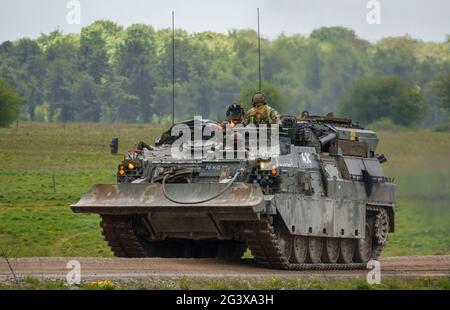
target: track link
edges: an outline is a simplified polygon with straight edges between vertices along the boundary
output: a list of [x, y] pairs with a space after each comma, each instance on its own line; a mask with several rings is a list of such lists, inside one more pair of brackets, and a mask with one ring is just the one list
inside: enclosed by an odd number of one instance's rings
[[[290, 262], [284, 254], [275, 233], [274, 228], [269, 218], [262, 218], [260, 221], [251, 223], [244, 228], [244, 237], [246, 242], [252, 253], [257, 264], [266, 267], [278, 269], [297, 270], [344, 270], [367, 269], [367, 263], [348, 263], [350, 264], [338, 263], [331, 264], [323, 263], [318, 264], [308, 263], [301, 263], [301, 264]], [[382, 207], [368, 206], [366, 211], [376, 212], [376, 217], [375, 226], [380, 225], [381, 222], [386, 219], [387, 214]], [[387, 235], [383, 236], [375, 234], [377, 244], [373, 255], [374, 259], [378, 258], [384, 246]]]
[[133, 229], [133, 216], [107, 215], [101, 215], [101, 221], [100, 225], [102, 229], [102, 233], [104, 237], [115, 256], [119, 257], [136, 258], [142, 258], [148, 256], [144, 248], [138, 239]]
[[[388, 231], [384, 231], [380, 230], [380, 226], [384, 224], [382, 223], [388, 223], [388, 216], [386, 211], [384, 208], [376, 206], [372, 206], [368, 205], [366, 211], [368, 212], [372, 212], [376, 213], [374, 226], [375, 230], [375, 238], [377, 243], [374, 255], [374, 259], [378, 259], [379, 255], [380, 256], [383, 249], [387, 240]], [[389, 225], [387, 224], [387, 230], [389, 230]]]
[[[186, 240], [183, 244], [181, 241], [158, 241], [151, 245], [142, 241], [139, 237], [135, 226], [139, 216], [125, 215], [101, 215], [101, 221], [100, 225], [102, 229], [102, 233], [110, 248], [116, 257], [133, 258], [156, 257], [164, 257], [197, 258], [216, 257], [224, 259], [235, 259], [242, 256], [246, 248], [239, 248], [239, 245], [233, 245], [232, 243], [222, 244], [219, 252], [219, 244], [207, 243], [200, 245], [197, 240], [197, 247], [193, 241]], [[179, 251], [171, 251], [170, 246], [174, 249], [181, 246], [185, 248], [191, 247], [192, 252], [180, 254]], [[215, 250], [209, 254], [204, 251], [214, 249], [215, 245]]]
[[[367, 269], [367, 263], [335, 263], [331, 264], [323, 263], [316, 264], [312, 263], [303, 263], [301, 264], [290, 262], [284, 254], [280, 245], [270, 218], [264, 216], [261, 220], [247, 223], [244, 228], [242, 236], [245, 242], [250, 249], [254, 257], [255, 262], [260, 266], [277, 269], [296, 270], [346, 270]], [[106, 215], [101, 215], [101, 219], [102, 234], [116, 257], [140, 258], [149, 256], [142, 244], [137, 237], [133, 227], [134, 216]], [[377, 228], [387, 221], [387, 214], [382, 207], [368, 206], [367, 211], [376, 213], [375, 226], [376, 232], [374, 237], [377, 243], [373, 255], [374, 259], [378, 258], [385, 244], [387, 238], [387, 234], [383, 236]]]
[[299, 270], [342, 270], [363, 269], [367, 269], [367, 264], [362, 263], [340, 264], [327, 264], [323, 263], [317, 264], [312, 264], [304, 263], [300, 264], [289, 262], [286, 257], [285, 257], [279, 244], [272, 225], [267, 218], [257, 222], [253, 222], [253, 225], [249, 225], [244, 231], [246, 242], [252, 253], [257, 264], [261, 266], [278, 269]]

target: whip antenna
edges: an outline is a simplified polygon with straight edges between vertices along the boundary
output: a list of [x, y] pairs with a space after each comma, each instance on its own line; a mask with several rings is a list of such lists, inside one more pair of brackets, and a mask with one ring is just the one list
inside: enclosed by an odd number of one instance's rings
[[173, 10], [172, 12], [172, 124], [176, 123], [175, 122], [175, 14]]
[[261, 46], [260, 27], [260, 10], [261, 9], [257, 8], [257, 15], [258, 33], [258, 52], [259, 70], [259, 92], [263, 91], [262, 90], [262, 86], [261, 63]]

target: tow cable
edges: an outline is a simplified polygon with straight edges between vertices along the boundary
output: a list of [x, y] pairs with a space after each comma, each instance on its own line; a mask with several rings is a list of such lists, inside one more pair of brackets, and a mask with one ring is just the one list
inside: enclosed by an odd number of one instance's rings
[[180, 201], [170, 197], [166, 190], [165, 183], [166, 185], [166, 179], [170, 176], [174, 176], [171, 174], [166, 174], [163, 179], [162, 183], [162, 187], [164, 195], [167, 199], [175, 203], [182, 204], [199, 204], [203, 203], [208, 202], [220, 196], [225, 192], [233, 185], [237, 178], [241, 173], [241, 170], [239, 169], [228, 183], [225, 188], [215, 195], [207, 199], [202, 200], [198, 201], [190, 201], [188, 202], [184, 201]]

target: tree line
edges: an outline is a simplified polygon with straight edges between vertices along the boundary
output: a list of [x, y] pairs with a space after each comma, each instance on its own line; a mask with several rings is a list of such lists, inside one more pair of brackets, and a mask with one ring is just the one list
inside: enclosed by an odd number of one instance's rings
[[[64, 34], [58, 30], [40, 36], [36, 39], [25, 38], [3, 42], [0, 46], [0, 85], [0, 112], [2, 108], [1, 89], [12, 88], [19, 95], [11, 106], [20, 106], [20, 117], [25, 120], [56, 122], [120, 122], [163, 123], [171, 120], [172, 78], [172, 34], [170, 29], [156, 30], [149, 25], [137, 24], [125, 28], [111, 21], [101, 20], [83, 28], [80, 34]], [[262, 39], [263, 92], [267, 92], [271, 105], [284, 114], [297, 114], [306, 109], [312, 114], [324, 114], [332, 111], [355, 117], [366, 123], [385, 117], [406, 125], [418, 124], [428, 126], [448, 121], [449, 102], [450, 38], [441, 43], [417, 40], [408, 36], [385, 38], [373, 44], [357, 36], [352, 30], [341, 27], [325, 27], [313, 31], [309, 37], [298, 35], [281, 35], [272, 40]], [[252, 93], [258, 86], [257, 33], [252, 30], [233, 30], [226, 34], [207, 32], [191, 34], [177, 29], [175, 43], [176, 49], [175, 62], [176, 120], [183, 120], [198, 115], [222, 121], [227, 106], [236, 101], [249, 108]]]

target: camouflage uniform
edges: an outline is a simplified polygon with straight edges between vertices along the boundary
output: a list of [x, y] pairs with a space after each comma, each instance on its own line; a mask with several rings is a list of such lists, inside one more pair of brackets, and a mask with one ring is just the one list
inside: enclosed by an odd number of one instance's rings
[[[254, 107], [247, 112], [244, 117], [244, 124], [256, 124], [254, 125], [263, 124], [276, 124], [281, 125], [280, 115], [275, 109], [271, 107], [266, 103], [264, 95], [262, 93], [258, 93], [253, 96], [252, 100]], [[257, 107], [256, 104], [259, 103], [264, 103], [264, 106]]]

